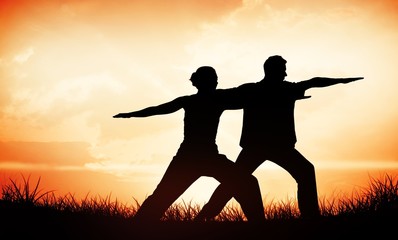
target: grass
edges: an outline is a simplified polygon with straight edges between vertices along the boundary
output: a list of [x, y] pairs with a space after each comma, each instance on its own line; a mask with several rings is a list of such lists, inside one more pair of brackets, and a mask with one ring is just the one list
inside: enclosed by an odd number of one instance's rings
[[192, 221], [201, 209], [200, 205], [187, 202], [171, 205], [158, 225], [145, 226], [133, 223], [132, 219], [141, 204], [137, 201], [130, 205], [115, 200], [111, 200], [111, 196], [104, 197], [87, 195], [84, 199], [77, 200], [71, 193], [64, 196], [56, 196], [54, 191], [45, 191], [39, 189], [40, 179], [32, 185], [29, 177], [22, 176], [22, 182], [11, 178], [9, 183], [2, 186], [0, 200], [0, 208], [2, 233], [9, 232], [13, 238], [31, 237], [36, 236], [41, 239], [54, 238], [53, 232], [64, 239], [196, 239], [251, 239], [252, 234], [262, 237], [277, 237], [281, 239], [290, 239], [299, 236], [311, 239], [332, 239], [340, 236], [369, 237], [371, 233], [376, 237], [386, 236], [390, 233], [395, 234], [395, 228], [398, 222], [398, 182], [397, 177], [386, 174], [379, 178], [370, 178], [368, 186], [356, 190], [349, 196], [320, 200], [320, 207], [323, 218], [318, 221], [306, 221], [300, 219], [295, 199], [277, 202], [270, 202], [264, 205], [267, 222], [256, 226], [246, 221], [244, 215], [239, 206], [226, 206], [216, 219], [216, 221], [204, 223], [196, 223]]

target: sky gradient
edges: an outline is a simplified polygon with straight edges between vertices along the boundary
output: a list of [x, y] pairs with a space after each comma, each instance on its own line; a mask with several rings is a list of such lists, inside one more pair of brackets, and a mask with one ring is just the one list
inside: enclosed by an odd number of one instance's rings
[[[215, 0], [201, 1], [187, 0], [103, 1], [99, 0], [29, 1], [0, 1], [0, 182], [5, 183], [10, 178], [19, 178], [21, 173], [42, 178], [41, 183], [44, 190], [56, 190], [58, 194], [75, 193], [79, 197], [88, 193], [113, 196], [124, 201], [131, 201], [133, 197], [141, 201], [153, 191], [182, 141], [183, 110], [170, 115], [136, 119], [112, 119], [113, 115], [163, 103], [182, 95], [196, 93], [188, 78], [199, 66], [210, 65], [216, 69], [219, 79], [219, 88], [235, 87], [243, 83], [258, 81], [263, 77], [262, 63], [270, 55], [282, 55], [287, 61], [287, 80], [294, 82], [318, 76], [331, 77], [365, 77], [363, 81], [306, 91], [311, 98], [296, 104], [297, 149], [316, 166], [319, 195], [326, 195], [366, 183], [368, 175], [387, 171], [398, 172], [398, 82], [396, 78], [398, 74], [398, 5], [397, 1], [345, 0], [229, 1]], [[275, 197], [295, 196], [295, 184], [288, 174], [267, 161], [254, 173], [260, 180], [264, 196]], [[228, 111], [222, 116], [217, 141], [220, 152], [235, 160], [240, 150], [239, 143], [242, 111]], [[217, 183], [208, 179], [198, 182], [186, 197], [201, 201], [205, 201]]]

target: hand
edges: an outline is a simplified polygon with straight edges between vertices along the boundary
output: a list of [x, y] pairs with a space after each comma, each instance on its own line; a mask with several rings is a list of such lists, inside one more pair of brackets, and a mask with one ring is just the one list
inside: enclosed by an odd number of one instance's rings
[[355, 77], [353, 78], [344, 78], [342, 82], [343, 83], [349, 83], [350, 82], [360, 80], [365, 78], [361, 77]]
[[118, 114], [113, 116], [113, 118], [129, 118], [130, 117], [128, 113], [120, 113]]

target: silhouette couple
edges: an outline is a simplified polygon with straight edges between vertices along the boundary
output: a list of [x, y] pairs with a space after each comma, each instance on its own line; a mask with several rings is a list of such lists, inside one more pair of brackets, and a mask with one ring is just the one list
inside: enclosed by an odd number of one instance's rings
[[[214, 219], [222, 210], [228, 201], [233, 197], [238, 201], [248, 221], [253, 222], [261, 222], [265, 220], [263, 204], [258, 181], [252, 174], [264, 161], [269, 160], [284, 168], [297, 182], [297, 197], [301, 218], [312, 219], [320, 217], [318, 201], [315, 171], [313, 164], [309, 161], [294, 147], [297, 140], [295, 132], [294, 111], [295, 101], [310, 98], [304, 94], [307, 89], [318, 87], [325, 87], [341, 83], [347, 83], [362, 79], [362, 77], [346, 78], [335, 78], [317, 77], [295, 83], [286, 81], [286, 61], [279, 54], [268, 58], [263, 64], [264, 78], [258, 82], [252, 83], [246, 83], [234, 88], [226, 89], [216, 89], [218, 79], [215, 69], [209, 66], [199, 67], [191, 76], [192, 85], [198, 89], [197, 93], [189, 96], [183, 96], [166, 103], [131, 112], [116, 114], [114, 118], [146, 117], [154, 115], [168, 114], [183, 109], [185, 113], [184, 118], [184, 139], [155, 190], [142, 204], [135, 215], [137, 222], [154, 222], [160, 220], [167, 209], [180, 196], [201, 176], [213, 177], [220, 182], [210, 199], [195, 218], [196, 221], [206, 221]], [[235, 163], [217, 151], [216, 136], [220, 117], [224, 110], [243, 109], [243, 122], [240, 143], [242, 149]]]

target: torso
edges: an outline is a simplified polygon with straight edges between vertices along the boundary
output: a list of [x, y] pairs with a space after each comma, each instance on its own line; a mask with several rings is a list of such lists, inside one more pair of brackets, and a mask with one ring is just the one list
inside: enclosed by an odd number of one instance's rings
[[304, 92], [300, 93], [295, 83], [285, 81], [278, 84], [269, 84], [265, 81], [261, 82], [247, 84], [240, 86], [244, 103], [244, 112], [242, 134], [240, 143], [242, 147], [257, 145], [264, 146], [294, 146], [296, 139], [294, 120], [294, 110], [295, 102]]

